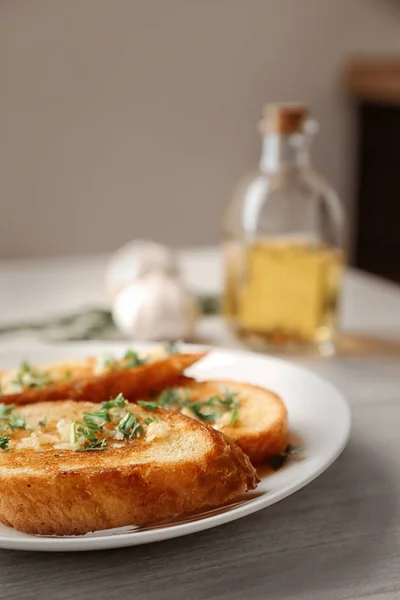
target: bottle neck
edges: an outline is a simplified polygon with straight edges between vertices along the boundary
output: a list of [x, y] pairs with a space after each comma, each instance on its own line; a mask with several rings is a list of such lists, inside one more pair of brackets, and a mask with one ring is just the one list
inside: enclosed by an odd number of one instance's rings
[[265, 173], [276, 173], [283, 170], [294, 168], [300, 168], [308, 165], [310, 161], [308, 146], [306, 143], [305, 135], [300, 133], [291, 134], [269, 133], [263, 139], [262, 152], [260, 162], [260, 170]]

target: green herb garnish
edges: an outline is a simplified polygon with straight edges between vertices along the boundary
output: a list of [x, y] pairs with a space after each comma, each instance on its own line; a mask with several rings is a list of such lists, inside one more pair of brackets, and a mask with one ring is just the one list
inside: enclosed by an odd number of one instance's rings
[[160, 404], [155, 401], [138, 401], [137, 404], [145, 408], [153, 411], [158, 409], [160, 406]]
[[103, 431], [103, 425], [100, 425], [95, 422], [90, 420], [88, 417], [84, 417], [84, 422], [82, 423], [78, 422], [74, 424], [76, 427], [76, 433], [77, 437], [83, 437], [91, 443], [95, 443], [98, 439], [97, 434]]
[[[177, 406], [181, 408], [186, 407], [190, 409], [199, 420], [210, 422], [216, 421], [223, 414], [229, 411], [232, 411], [230, 425], [234, 426], [238, 418], [238, 412], [239, 400], [236, 393], [234, 393], [229, 390], [224, 390], [221, 395], [212, 395], [205, 401], [195, 402], [191, 402], [187, 390], [180, 388], [166, 388], [160, 395], [157, 401], [139, 401], [138, 404], [151, 410], [155, 410], [159, 407], [173, 408]], [[216, 410], [209, 411], [209, 406]]]
[[9, 445], [10, 437], [7, 436], [3, 434], [0, 434], [0, 449], [4, 451], [8, 451], [9, 449]]
[[[214, 395], [208, 398], [208, 400], [203, 402], [193, 403], [188, 402], [186, 405], [192, 409], [198, 419], [206, 421], [215, 421], [228, 411], [232, 411], [232, 413], [230, 425], [232, 426], [236, 423], [238, 416], [238, 409], [239, 401], [236, 394], [226, 389], [222, 395]], [[209, 413], [204, 411], [204, 407], [212, 407], [216, 409], [216, 412]]]
[[234, 407], [231, 414], [230, 426], [232, 426], [232, 427], [236, 424], [238, 417], [238, 407]]
[[136, 416], [132, 412], [127, 412], [121, 420], [116, 429], [123, 434], [125, 439], [133, 439], [134, 437], [138, 437], [142, 434], [143, 430]]
[[125, 407], [128, 403], [128, 402], [124, 397], [122, 393], [119, 393], [115, 398], [108, 401], [102, 403], [102, 408], [110, 409], [113, 408], [118, 408]]
[[169, 407], [174, 404], [177, 404], [181, 406], [185, 406], [185, 402], [182, 399], [181, 394], [179, 388], [167, 388], [162, 392], [157, 401], [157, 405], [164, 407]]
[[[119, 415], [111, 412], [114, 409], [127, 408], [128, 402], [121, 393], [113, 399], [102, 403], [97, 410], [83, 413], [83, 420], [72, 424], [70, 432], [70, 442], [72, 445], [78, 442], [79, 438], [85, 438], [84, 447], [79, 451], [94, 450], [101, 450], [107, 447], [107, 437], [100, 437], [104, 432], [104, 427]], [[141, 426], [135, 415], [128, 411], [124, 415], [116, 427], [118, 431], [122, 432], [125, 438], [139, 437], [142, 432]]]
[[102, 439], [92, 443], [78, 450], [79, 451], [81, 452], [86, 451], [91, 451], [102, 450], [106, 448], [107, 444], [107, 440], [106, 438], [102, 438]]
[[204, 421], [214, 421], [218, 418], [219, 414], [215, 413], [206, 414], [202, 412], [204, 408], [208, 404], [206, 402], [190, 403], [190, 401], [187, 405], [188, 408], [191, 409], [197, 418]]
[[111, 418], [108, 408], [101, 405], [101, 407], [95, 411], [89, 412], [83, 412], [83, 420], [86, 426], [93, 426], [102, 427], [108, 422], [110, 422]]
[[9, 425], [12, 430], [19, 429], [25, 429], [26, 423], [25, 418], [22, 416], [14, 413], [9, 421]]
[[146, 425], [150, 425], [152, 423], [157, 421], [157, 418], [154, 416], [150, 417], [149, 417], [144, 420], [144, 422]]
[[148, 358], [141, 358], [137, 352], [132, 350], [128, 350], [125, 354], [123, 358], [124, 362], [124, 367], [125, 369], [129, 369], [145, 365], [148, 361]]
[[[16, 414], [10, 415], [11, 411], [15, 408], [14, 404], [7, 405], [3, 404], [0, 404], [0, 431], [5, 431], [9, 430], [13, 431], [16, 429], [25, 429], [26, 424], [25, 419], [23, 416]], [[7, 437], [6, 435], [2, 437]]]
[[52, 381], [48, 372], [39, 370], [31, 366], [27, 361], [23, 361], [20, 366], [15, 378], [12, 383], [20, 386], [23, 388], [38, 388], [43, 387], [49, 385]]
[[297, 454], [301, 451], [301, 447], [297, 445], [298, 446], [288, 444], [284, 451], [279, 454], [269, 458], [267, 461], [268, 466], [275, 471], [281, 468], [287, 461], [289, 457]]
[[288, 444], [288, 445], [285, 450], [286, 454], [290, 456], [296, 455], [300, 453], [302, 449], [300, 445], [294, 445]]
[[0, 406], [0, 420], [8, 419], [8, 416], [11, 411], [15, 408], [15, 404], [11, 404], [7, 405], [1, 403]]

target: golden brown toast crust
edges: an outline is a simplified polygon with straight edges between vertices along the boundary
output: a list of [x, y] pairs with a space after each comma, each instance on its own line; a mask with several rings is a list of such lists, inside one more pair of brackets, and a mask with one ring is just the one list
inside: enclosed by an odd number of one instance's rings
[[[24, 532], [37, 534], [76, 535], [98, 530], [130, 525], [140, 525], [165, 520], [200, 509], [222, 505], [242, 492], [256, 488], [258, 480], [255, 470], [239, 447], [228, 440], [220, 433], [185, 416], [158, 408], [156, 417], [167, 422], [171, 429], [171, 437], [148, 442], [142, 437], [128, 442], [122, 447], [90, 452], [77, 452], [50, 448], [40, 453], [32, 449], [0, 451], [0, 521]], [[17, 412], [28, 418], [32, 409], [36, 418], [44, 412], [49, 420], [53, 406], [57, 408], [57, 419], [62, 412], [74, 416], [85, 410], [94, 410], [98, 405], [67, 401], [20, 407]], [[129, 406], [140, 420], [155, 413], [136, 405]]]
[[[287, 410], [282, 400], [274, 393], [261, 387], [247, 383], [225, 380], [200, 382], [193, 381], [185, 386], [190, 391], [190, 400], [194, 402], [205, 400], [211, 396], [221, 394], [221, 390], [226, 389], [237, 393], [240, 402], [237, 423], [233, 426], [226, 425], [218, 428], [227, 437], [238, 444], [249, 457], [253, 464], [257, 465], [284, 451], [288, 443], [288, 427]], [[249, 427], [249, 420], [241, 418], [248, 416], [251, 410], [255, 413], [254, 420], [259, 422], [259, 426]], [[273, 414], [268, 424], [263, 422], [263, 413], [268, 411]]]
[[[38, 402], [62, 400], [66, 398], [78, 401], [102, 402], [121, 393], [129, 400], [136, 400], [145, 397], [154, 390], [159, 390], [172, 384], [176, 378], [180, 376], [184, 370], [202, 358], [206, 352], [172, 355], [165, 359], [129, 369], [97, 375], [93, 375], [93, 365], [97, 359], [89, 358], [75, 370], [71, 379], [50, 384], [44, 387], [26, 389], [18, 393], [0, 395], [1, 402], [7, 404], [16, 404], [20, 405]], [[62, 369], [62, 364], [54, 366], [55, 369]]]

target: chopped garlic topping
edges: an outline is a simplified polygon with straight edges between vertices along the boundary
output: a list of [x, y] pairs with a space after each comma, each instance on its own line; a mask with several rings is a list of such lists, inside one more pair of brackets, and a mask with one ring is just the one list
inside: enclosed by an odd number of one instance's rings
[[65, 419], [61, 419], [57, 422], [56, 427], [61, 439], [61, 441], [65, 442], [69, 442], [70, 436], [70, 423], [68, 423]]
[[148, 352], [139, 352], [139, 355], [141, 358], [148, 357], [150, 362], [155, 362], [155, 361], [167, 359], [170, 355], [163, 344], [159, 346], [154, 347]]
[[97, 360], [96, 364], [93, 370], [93, 375], [101, 375], [106, 373], [110, 371], [110, 366], [115, 360], [112, 355], [106, 354], [98, 357]]
[[54, 448], [60, 450], [71, 450], [76, 451], [80, 450], [84, 447], [85, 443], [85, 437], [81, 436], [81, 437], [77, 438], [76, 442], [73, 443], [69, 442], [71, 441], [54, 444]]
[[157, 420], [150, 423], [147, 428], [146, 437], [147, 441], [149, 442], [157, 438], [164, 438], [169, 436], [170, 432], [170, 428], [166, 422]]
[[47, 434], [39, 431], [37, 432], [33, 432], [30, 436], [23, 438], [18, 442], [16, 444], [16, 449], [31, 448], [37, 451], [43, 451], [43, 447], [49, 444], [53, 444], [59, 441], [58, 436]]
[[217, 420], [216, 423], [219, 427], [229, 426], [231, 424], [232, 416], [232, 411], [231, 411], [223, 413]]
[[1, 384], [2, 394], [8, 394], [19, 393], [24, 390], [21, 384], [15, 382], [16, 372], [11, 372], [4, 375], [1, 380]]

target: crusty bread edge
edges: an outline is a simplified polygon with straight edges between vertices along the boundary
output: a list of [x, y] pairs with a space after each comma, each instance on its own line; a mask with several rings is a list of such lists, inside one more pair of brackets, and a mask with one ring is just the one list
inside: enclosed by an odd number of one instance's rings
[[193, 353], [172, 355], [165, 359], [157, 361], [130, 369], [92, 376], [72, 379], [64, 382], [57, 382], [44, 387], [27, 389], [20, 393], [0, 395], [0, 402], [6, 404], [15, 404], [19, 405], [47, 401], [69, 399], [78, 401], [103, 402], [121, 393], [131, 402], [145, 397], [154, 390], [158, 390], [168, 386], [186, 369], [205, 356], [206, 352]]

